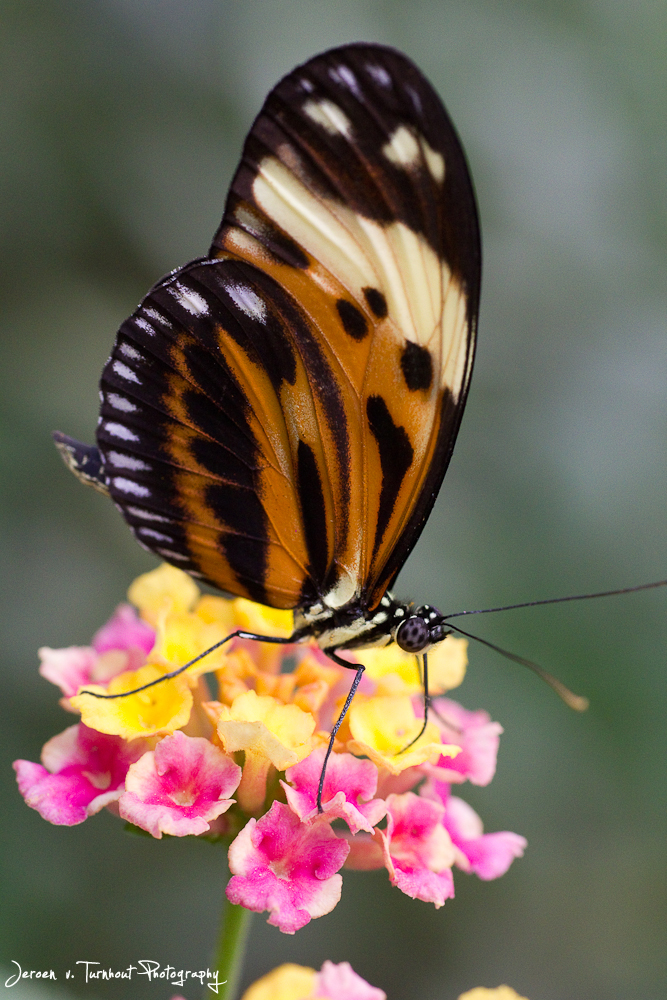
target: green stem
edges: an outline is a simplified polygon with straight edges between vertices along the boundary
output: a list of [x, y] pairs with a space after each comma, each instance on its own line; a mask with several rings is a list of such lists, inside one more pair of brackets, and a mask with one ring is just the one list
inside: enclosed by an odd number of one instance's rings
[[[218, 972], [221, 985], [217, 994], [217, 1000], [236, 1000], [238, 986], [243, 964], [252, 913], [244, 907], [230, 903], [223, 894], [222, 924], [218, 941], [214, 956], [214, 967]], [[207, 997], [216, 996], [207, 990]]]

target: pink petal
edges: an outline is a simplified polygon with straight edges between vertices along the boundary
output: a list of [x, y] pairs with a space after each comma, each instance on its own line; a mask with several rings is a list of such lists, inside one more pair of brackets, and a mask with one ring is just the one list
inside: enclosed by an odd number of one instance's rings
[[40, 663], [39, 674], [59, 687], [64, 695], [69, 698], [76, 694], [79, 688], [90, 681], [93, 668], [97, 660], [97, 653], [90, 647], [81, 647], [74, 646], [62, 649], [52, 649], [48, 647], [39, 648]]
[[411, 792], [400, 795], [392, 795], [387, 799], [388, 813], [387, 832], [392, 860], [400, 859], [401, 867], [425, 867], [436, 872], [452, 865], [454, 855], [450, 848], [449, 837], [442, 837], [443, 828], [441, 824], [445, 811], [443, 806], [439, 803], [422, 798]]
[[316, 983], [313, 993], [319, 1000], [360, 1000], [386, 1000], [386, 994], [381, 989], [374, 987], [369, 984], [353, 970], [349, 963], [345, 962], [336, 965], [330, 961], [325, 961], [316, 979]]
[[408, 792], [402, 795], [391, 795], [387, 801], [388, 819], [386, 831], [376, 830], [375, 835], [377, 841], [382, 847], [391, 882], [411, 897], [434, 903], [437, 908], [454, 895], [454, 888], [451, 867], [455, 859], [455, 851], [449, 836], [442, 825], [444, 809], [441, 803]]
[[134, 608], [128, 604], [120, 604], [111, 619], [95, 633], [92, 642], [93, 649], [99, 654], [112, 650], [127, 650], [134, 647], [141, 649], [146, 656], [150, 653], [155, 643], [156, 634], [153, 628], [139, 618]]
[[417, 765], [406, 769], [395, 776], [385, 769], [380, 770], [378, 778], [378, 796], [385, 799], [391, 794], [402, 794], [413, 789], [424, 777], [423, 765]]
[[484, 834], [481, 820], [469, 805], [454, 795], [448, 799], [445, 815], [444, 823], [461, 855], [456, 862], [463, 870], [475, 872], [482, 880], [492, 880], [505, 874], [514, 859], [522, 856], [527, 845], [526, 839], [515, 833], [506, 831]]
[[[362, 760], [346, 753], [334, 754], [329, 757], [323, 790], [322, 803], [324, 813], [328, 819], [341, 818], [347, 823], [353, 834], [362, 829], [371, 832], [373, 828], [386, 814], [386, 806], [382, 800], [372, 798], [376, 791], [378, 774], [376, 766], [370, 760]], [[301, 762], [286, 771], [287, 782], [281, 781], [290, 807], [303, 822], [317, 817], [317, 792], [326, 750], [321, 748], [314, 751]]]
[[469, 841], [461, 847], [469, 861], [471, 870], [482, 880], [491, 880], [504, 875], [515, 858], [522, 857], [527, 844], [526, 839], [518, 834], [508, 831], [485, 834], [476, 840]]
[[434, 904], [436, 908], [440, 908], [448, 898], [453, 898], [455, 894], [453, 876], [450, 868], [438, 873], [424, 869], [405, 871], [396, 865], [393, 884], [410, 897]]
[[146, 753], [129, 770], [119, 804], [119, 815], [160, 839], [163, 833], [175, 836], [198, 835], [208, 831], [211, 823], [231, 806], [234, 800], [229, 797], [238, 786], [241, 776], [241, 768], [229, 757], [207, 740], [199, 737], [189, 737], [179, 731], [161, 740], [154, 751]]
[[424, 765], [424, 771], [433, 776], [439, 771], [439, 780], [459, 783], [468, 780], [473, 784], [480, 786], [487, 786], [495, 775], [499, 738], [503, 730], [499, 723], [491, 721], [490, 716], [484, 711], [468, 711], [455, 702], [444, 698], [437, 698], [433, 704], [438, 716], [434, 712], [432, 716], [440, 728], [443, 742], [458, 744], [463, 748], [455, 758], [441, 757], [437, 765]]
[[81, 724], [69, 728], [48, 742], [43, 749], [42, 757], [45, 767], [26, 761], [16, 761], [14, 766], [20, 791], [28, 805], [38, 811], [43, 818], [56, 825], [76, 825], [120, 797], [128, 768], [146, 749], [146, 741], [138, 740], [129, 744], [121, 738], [98, 733]]
[[336, 872], [342, 866], [349, 849], [347, 843], [336, 837], [327, 821], [316, 821], [311, 824], [303, 824], [287, 805], [275, 801], [269, 811], [258, 821], [251, 819], [231, 845], [229, 851], [229, 867], [233, 874], [227, 886], [227, 895], [230, 901], [257, 912], [270, 911], [269, 923], [279, 927], [284, 933], [293, 933], [314, 918], [331, 911], [340, 898], [342, 879]]
[[18, 787], [28, 806], [37, 810], [44, 819], [56, 825], [75, 825], [84, 821], [88, 816], [88, 807], [97, 794], [96, 790], [78, 774], [66, 775], [52, 775], [41, 765], [23, 760], [16, 760], [13, 765], [16, 772]]

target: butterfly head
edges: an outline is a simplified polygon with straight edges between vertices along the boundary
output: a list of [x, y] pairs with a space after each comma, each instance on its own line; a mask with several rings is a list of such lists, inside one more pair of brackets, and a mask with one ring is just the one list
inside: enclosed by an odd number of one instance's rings
[[425, 605], [418, 608], [401, 622], [395, 634], [395, 641], [400, 648], [409, 653], [420, 653], [426, 651], [429, 647], [442, 641], [450, 633], [445, 624], [445, 619], [439, 610], [429, 605]]

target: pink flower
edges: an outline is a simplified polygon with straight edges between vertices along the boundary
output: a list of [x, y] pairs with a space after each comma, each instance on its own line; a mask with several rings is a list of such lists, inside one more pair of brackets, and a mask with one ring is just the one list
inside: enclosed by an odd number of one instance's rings
[[79, 688], [90, 683], [106, 683], [113, 677], [126, 670], [138, 670], [143, 664], [155, 641], [155, 631], [140, 619], [130, 605], [120, 605], [112, 617], [95, 635], [91, 647], [74, 646], [61, 649], [41, 648], [39, 654], [41, 662], [39, 671], [42, 676], [59, 687], [66, 699], [76, 695]]
[[93, 672], [99, 658], [92, 647], [81, 647], [74, 646], [61, 649], [53, 649], [49, 647], [43, 647], [39, 648], [40, 665], [39, 674], [60, 688], [64, 696], [68, 698], [76, 694], [80, 687], [89, 682], [93, 676]]
[[[322, 797], [324, 815], [330, 820], [337, 818], [344, 819], [353, 834], [362, 829], [370, 832], [386, 813], [386, 804], [380, 799], [373, 799], [377, 786], [378, 774], [376, 766], [369, 760], [361, 760], [348, 753], [331, 754], [328, 762]], [[326, 750], [322, 748], [314, 750], [306, 759], [285, 771], [287, 782], [281, 781], [287, 797], [287, 803], [302, 821], [309, 821], [317, 816], [317, 792]]]
[[181, 730], [161, 740], [153, 751], [145, 753], [128, 771], [124, 793], [120, 796], [119, 809], [121, 817], [146, 830], [159, 840], [164, 832], [173, 836], [197, 835], [208, 831], [210, 822], [229, 809], [234, 800], [229, 797], [238, 786], [241, 776], [241, 769], [234, 761], [206, 739], [186, 736]]
[[444, 809], [441, 803], [408, 792], [402, 795], [390, 795], [387, 801], [388, 810], [386, 831], [376, 830], [375, 836], [382, 846], [385, 866], [388, 870], [391, 882], [412, 898], [417, 898], [434, 903], [437, 909], [443, 905], [446, 899], [454, 896], [454, 887], [451, 867], [455, 859], [455, 852], [449, 836], [442, 824]]
[[148, 744], [146, 740], [135, 740], [130, 743], [118, 737], [101, 734], [79, 723], [51, 739], [43, 748], [42, 759], [44, 766], [24, 760], [14, 762], [19, 789], [27, 804], [38, 811], [43, 818], [56, 825], [77, 825], [121, 796], [128, 767], [146, 751]]
[[312, 995], [319, 1000], [386, 1000], [386, 994], [380, 989], [372, 986], [355, 972], [347, 961], [336, 965], [330, 961], [324, 961], [320, 972], [316, 977], [315, 987]]
[[128, 604], [120, 604], [110, 620], [95, 633], [92, 642], [92, 647], [99, 655], [111, 650], [128, 650], [134, 648], [140, 648], [146, 657], [151, 651], [155, 643], [156, 634], [154, 629], [139, 618], [134, 608]]
[[527, 845], [526, 839], [518, 834], [508, 831], [484, 834], [482, 821], [473, 809], [459, 797], [449, 796], [446, 805], [444, 823], [457, 850], [456, 865], [464, 871], [473, 872], [482, 880], [492, 880], [505, 874], [514, 859], [522, 856]]
[[286, 933], [293, 933], [309, 922], [311, 918], [322, 916], [334, 908], [340, 898], [342, 878], [336, 873], [343, 863], [349, 850], [347, 843], [337, 838], [327, 822], [317, 820], [311, 824], [303, 824], [288, 806], [276, 801], [260, 820], [250, 819], [229, 848], [229, 865], [232, 875], [226, 890], [229, 901], [257, 912], [268, 910], [271, 915], [268, 922]]
[[495, 775], [499, 737], [503, 730], [500, 724], [492, 721], [485, 711], [468, 711], [455, 702], [444, 698], [434, 699], [431, 716], [440, 728], [443, 743], [460, 745], [462, 749], [456, 757], [441, 756], [436, 765], [424, 764], [422, 770], [439, 781], [461, 783], [467, 780], [478, 786], [487, 786]]

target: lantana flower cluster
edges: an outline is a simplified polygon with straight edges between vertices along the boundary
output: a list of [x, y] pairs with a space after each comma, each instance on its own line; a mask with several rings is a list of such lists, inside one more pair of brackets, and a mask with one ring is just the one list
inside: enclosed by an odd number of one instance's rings
[[494, 775], [501, 726], [482, 711], [469, 711], [443, 695], [462, 681], [466, 666], [466, 641], [450, 637], [429, 653], [430, 687], [437, 695], [424, 733], [413, 743], [423, 724], [423, 704], [418, 662], [395, 646], [361, 651], [346, 658], [366, 665], [361, 684], [338, 734], [327, 768], [319, 814], [317, 791], [329, 734], [350, 688], [352, 673], [329, 660], [314, 643], [279, 645], [234, 638], [177, 676], [127, 697], [104, 700], [83, 692], [115, 694], [133, 690], [185, 664], [239, 628], [262, 635], [289, 637], [293, 615], [244, 601], [202, 594], [190, 576], [165, 564], [133, 581], [127, 599], [87, 646], [40, 650], [42, 675], [61, 689], [61, 706], [81, 719], [45, 744], [40, 763], [15, 761], [19, 788], [27, 803], [53, 824], [74, 825], [105, 808], [153, 836], [199, 836], [230, 841], [228, 899], [253, 911], [269, 911], [269, 922], [288, 934], [332, 910], [341, 896], [341, 868], [369, 870], [386, 867], [391, 883], [408, 895], [440, 906], [454, 895], [453, 866], [487, 880], [502, 875], [527, 846], [523, 837], [511, 832], [484, 833], [481, 819], [452, 789], [464, 782], [486, 786]]

